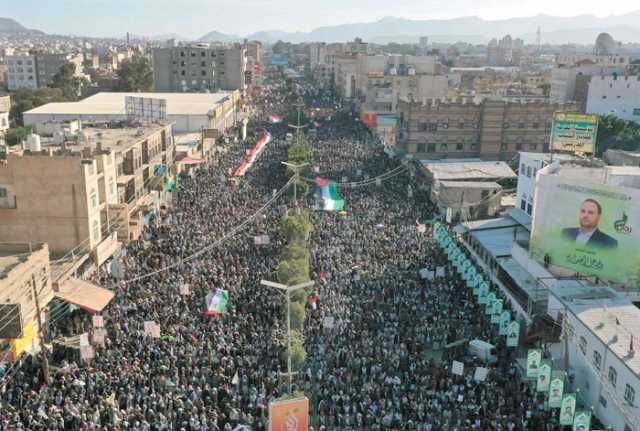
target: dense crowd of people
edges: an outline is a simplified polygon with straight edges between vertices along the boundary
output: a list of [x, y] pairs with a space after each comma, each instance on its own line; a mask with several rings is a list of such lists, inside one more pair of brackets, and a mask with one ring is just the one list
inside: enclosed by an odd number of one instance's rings
[[[256, 101], [247, 144], [228, 145], [225, 151], [213, 153], [194, 175], [180, 180], [175, 206], [153, 216], [141, 239], [126, 246], [124, 282], [103, 271], [93, 281], [115, 291], [116, 297], [103, 313], [107, 333], [104, 346], [96, 346], [96, 357], [85, 362], [66, 357], [52, 366], [51, 385], [45, 385], [39, 356], [27, 356], [1, 383], [0, 431], [27, 430], [164, 430], [203, 431], [244, 429], [267, 430], [267, 403], [287, 392], [282, 357], [284, 346], [283, 304], [280, 294], [258, 284], [262, 278], [273, 279], [283, 242], [279, 227], [288, 201], [283, 197], [262, 211], [236, 235], [225, 239], [225, 235], [260, 209], [287, 183], [288, 174], [280, 162], [286, 159], [285, 124], [269, 124], [269, 114], [287, 114], [297, 95], [275, 85]], [[355, 140], [356, 122], [347, 114], [336, 113], [330, 118], [318, 119], [319, 137], [310, 139], [312, 164], [325, 177], [364, 183], [340, 188], [346, 202], [346, 216], [330, 212], [314, 212], [310, 245], [318, 308], [307, 313], [304, 331], [308, 365], [295, 376], [295, 386], [310, 399], [311, 425], [315, 430], [413, 430], [420, 431], [487, 430], [530, 431], [558, 429], [529, 385], [519, 381], [507, 348], [484, 382], [473, 380], [473, 371], [478, 359], [468, 358], [463, 376], [451, 374], [450, 362], [437, 360], [444, 344], [463, 339], [480, 338], [500, 345], [500, 340], [434, 241], [430, 229], [420, 234], [415, 225], [433, 217], [433, 208], [421, 192], [407, 193], [412, 180], [410, 171], [377, 147]], [[237, 182], [228, 179], [257, 135], [266, 129], [275, 137], [245, 177]], [[228, 290], [230, 300], [225, 314], [206, 316], [205, 295], [219, 288]], [[340, 106], [308, 85], [296, 89], [308, 106], [336, 107]], [[418, 270], [437, 265], [447, 266], [447, 277], [430, 281], [421, 279]], [[143, 330], [146, 320], [160, 324], [161, 338], [153, 338]], [[270, 244], [254, 245], [254, 235], [270, 235]], [[388, 172], [394, 173], [380, 182], [365, 182]], [[302, 204], [311, 208], [314, 197], [310, 192]]]

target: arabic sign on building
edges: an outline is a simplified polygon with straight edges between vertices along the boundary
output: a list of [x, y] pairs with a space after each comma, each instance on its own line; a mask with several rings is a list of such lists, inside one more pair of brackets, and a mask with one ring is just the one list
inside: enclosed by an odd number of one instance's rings
[[269, 431], [308, 431], [309, 423], [309, 402], [307, 397], [302, 398], [273, 402], [269, 404]]
[[595, 149], [598, 121], [598, 116], [593, 114], [563, 113], [555, 113], [552, 135], [551, 149], [558, 151], [567, 151], [583, 153], [593, 153]]
[[640, 239], [640, 191], [635, 189], [592, 183], [549, 175], [544, 175], [539, 178], [536, 189], [534, 220], [530, 250], [534, 258], [540, 262], [547, 262], [552, 266], [565, 268], [584, 274], [597, 276], [604, 280], [635, 286], [640, 276], [640, 253], [636, 252]]

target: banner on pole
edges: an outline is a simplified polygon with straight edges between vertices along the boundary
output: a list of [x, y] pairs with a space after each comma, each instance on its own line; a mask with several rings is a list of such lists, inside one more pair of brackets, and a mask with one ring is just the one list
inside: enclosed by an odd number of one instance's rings
[[540, 365], [542, 358], [542, 351], [539, 349], [529, 349], [527, 354], [526, 373], [526, 378], [532, 379], [537, 378]]
[[551, 362], [547, 360], [542, 360], [538, 369], [536, 384], [536, 388], [537, 392], [546, 392], [549, 390], [549, 386], [551, 378], [551, 374], [552, 370]]
[[576, 404], [576, 396], [574, 393], [571, 393], [563, 395], [561, 405], [559, 419], [559, 425], [573, 425], [573, 421], [575, 412]]

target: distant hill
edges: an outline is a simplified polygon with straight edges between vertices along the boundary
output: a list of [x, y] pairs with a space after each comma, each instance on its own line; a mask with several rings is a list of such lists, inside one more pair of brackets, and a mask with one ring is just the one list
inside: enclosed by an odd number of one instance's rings
[[229, 43], [234, 42], [241, 42], [244, 38], [240, 36], [234, 35], [229, 35], [216, 31], [211, 31], [198, 39], [199, 42], [225, 42]]
[[25, 27], [13, 19], [0, 17], [0, 33], [24, 33], [35, 32], [42, 33], [37, 30], [32, 30]]
[[[615, 39], [624, 42], [640, 42], [640, 10], [627, 14], [600, 18], [590, 15], [583, 15], [572, 17], [555, 17], [542, 14], [536, 16], [515, 18], [500, 20], [487, 20], [474, 16], [440, 20], [415, 20], [393, 17], [386, 17], [378, 21], [366, 23], [354, 23], [320, 27], [308, 32], [286, 32], [277, 30], [261, 31], [247, 36], [248, 39], [255, 39], [270, 43], [280, 40], [297, 43], [317, 41], [332, 42], [343, 42], [359, 37], [366, 41], [379, 43], [398, 42], [417, 42], [420, 36], [428, 36], [432, 41], [448, 42], [463, 41], [471, 43], [485, 43], [491, 39], [510, 34], [514, 37], [524, 37], [530, 42], [534, 42], [537, 29], [541, 27], [543, 43], [564, 43], [569, 42], [588, 44], [593, 43], [598, 33], [605, 31], [610, 32]], [[218, 40], [225, 41], [224, 37], [232, 37], [212, 31]], [[207, 35], [199, 40], [210, 39]]]

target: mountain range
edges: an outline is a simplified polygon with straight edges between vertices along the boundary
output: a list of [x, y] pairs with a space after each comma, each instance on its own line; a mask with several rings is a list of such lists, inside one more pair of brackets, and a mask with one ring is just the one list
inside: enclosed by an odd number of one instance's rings
[[[617, 41], [630, 42], [640, 42], [640, 10], [630, 13], [601, 18], [590, 15], [583, 15], [571, 17], [556, 17], [542, 14], [535, 16], [514, 18], [499, 20], [486, 20], [475, 16], [436, 20], [416, 20], [393, 17], [386, 17], [374, 22], [344, 24], [319, 27], [308, 32], [288, 32], [277, 30], [267, 30], [243, 36], [212, 31], [195, 40], [203, 42], [236, 42], [248, 39], [271, 43], [281, 40], [294, 43], [319, 41], [330, 42], [342, 42], [359, 37], [368, 42], [379, 43], [399, 42], [404, 43], [417, 43], [419, 36], [426, 36], [433, 42], [451, 42], [485, 43], [492, 38], [500, 38], [506, 34], [522, 38], [528, 43], [535, 42], [537, 29], [541, 29], [543, 43], [560, 44], [569, 42], [581, 44], [592, 44], [599, 33], [608, 31]], [[0, 33], [32, 32], [10, 18], [0, 18]], [[175, 34], [146, 36], [146, 39], [157, 40], [173, 38], [179, 40], [190, 40]]]

